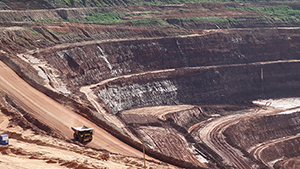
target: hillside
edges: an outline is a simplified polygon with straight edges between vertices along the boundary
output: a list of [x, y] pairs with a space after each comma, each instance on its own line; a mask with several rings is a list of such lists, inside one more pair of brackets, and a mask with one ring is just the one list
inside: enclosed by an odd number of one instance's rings
[[[0, 133], [8, 133], [12, 140], [10, 145], [1, 147], [1, 154], [9, 161], [19, 160], [25, 164], [33, 160], [36, 166], [70, 168], [142, 168], [144, 164], [143, 159], [143, 142], [145, 147], [147, 168], [297, 168], [300, 153], [298, 149], [299, 135], [299, 67], [300, 3], [295, 2], [231, 3], [165, 4], [140, 6], [131, 6], [130, 1], [123, 6], [115, 3], [108, 7], [93, 5], [101, 1], [52, 1], [31, 1], [30, 9], [27, 1], [3, 1], [0, 13], [0, 58], [2, 66], [0, 70], [1, 112], [0, 124], [3, 128]], [[90, 143], [82, 144], [73, 139], [71, 126], [89, 125], [95, 129], [94, 139]], [[48, 153], [40, 154], [34, 153], [38, 147]], [[10, 167], [9, 163], [0, 162], [0, 166]], [[56, 151], [69, 156], [52, 155]], [[35, 141], [28, 137], [38, 137]], [[95, 6], [91, 8], [82, 8], [85, 6]]]
[[292, 0], [158, 0], [154, 1], [144, 0], [30, 0], [32, 1], [24, 0], [1, 0], [2, 4], [1, 5], [3, 9], [23, 10], [30, 9], [44, 9], [65, 8], [69, 8], [94, 7], [98, 7], [121, 6], [134, 6], [157, 5], [172, 5], [184, 4], [215, 3], [282, 3], [291, 2], [293, 3], [298, 1]]

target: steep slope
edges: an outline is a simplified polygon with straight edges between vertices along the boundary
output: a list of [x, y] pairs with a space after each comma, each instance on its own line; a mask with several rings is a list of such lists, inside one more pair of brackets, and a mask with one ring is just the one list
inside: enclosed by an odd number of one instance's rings
[[[50, 135], [71, 140], [70, 126], [88, 124], [95, 128], [97, 134], [90, 146], [107, 149], [114, 152], [135, 156], [141, 156], [140, 152], [124, 144], [125, 143], [141, 151], [143, 141], [148, 155], [174, 165], [186, 168], [200, 168], [207, 166], [214, 168], [270, 168], [280, 165], [286, 165], [289, 160], [297, 160], [298, 150], [286, 152], [283, 147], [291, 149], [288, 144], [298, 144], [298, 114], [276, 116], [283, 109], [278, 109], [254, 105], [251, 101], [257, 99], [284, 97], [299, 97], [299, 91], [299, 27], [290, 27], [255, 29], [222, 29], [202, 30], [198, 23], [191, 25], [182, 23], [180, 19], [166, 29], [154, 24], [145, 25], [153, 28], [126, 26], [126, 22], [115, 25], [99, 25], [76, 23], [30, 23], [4, 22], [0, 32], [1, 60], [31, 85], [56, 101], [45, 100], [42, 94], [26, 93], [33, 90], [29, 87], [18, 89], [18, 82], [3, 83], [18, 78], [10, 79], [5, 73], [2, 77], [3, 82], [1, 87], [8, 93], [6, 99], [32, 123], [40, 127]], [[100, 8], [64, 9], [29, 11], [33, 17], [65, 18], [85, 17], [90, 11], [99, 12]], [[23, 20], [27, 11], [1, 11], [8, 20]], [[213, 16], [228, 12], [224, 5], [205, 4], [210, 8], [219, 7]], [[101, 137], [103, 129], [124, 142], [122, 143], [107, 135], [108, 141]], [[175, 9], [180, 11], [183, 5], [170, 7], [160, 6], [155, 8], [167, 9], [176, 14]], [[123, 10], [134, 9], [151, 9], [146, 7], [131, 7]], [[282, 119], [293, 119], [293, 123], [286, 124]], [[283, 156], [287, 156], [281, 163], [273, 164]], [[269, 27], [270, 24], [265, 25], [257, 22], [258, 25]], [[185, 29], [181, 29], [176, 24], [183, 25]], [[192, 13], [187, 12], [187, 17], [192, 17]], [[232, 16], [236, 16], [237, 12], [231, 12]], [[7, 70], [5, 64], [1, 68]], [[213, 14], [208, 12], [201, 15]], [[248, 150], [257, 146], [253, 151]], [[275, 149], [279, 150], [270, 155]], [[175, 21], [169, 18], [170, 23]]]
[[[30, 61], [31, 57], [51, 64], [53, 69], [58, 69], [57, 74], [51, 74], [47, 67], [39, 66], [49, 78], [64, 74], [67, 78], [61, 79], [61, 83], [67, 83], [76, 88], [86, 85], [94, 84], [93, 88], [95, 95], [106, 103], [113, 113], [133, 107], [150, 106], [158, 105], [223, 103], [230, 102], [257, 99], [263, 94], [267, 97], [282, 95], [291, 96], [298, 93], [293, 91], [297, 86], [297, 73], [290, 68], [297, 68], [299, 63], [298, 59], [298, 28], [287, 32], [288, 29], [254, 31], [250, 33], [235, 31], [220, 33], [213, 33], [205, 35], [194, 35], [190, 37], [158, 38], [146, 38], [138, 40], [124, 40], [96, 41], [86, 45], [75, 44], [67, 46], [60, 46], [44, 51], [34, 51], [25, 53], [19, 56]], [[284, 93], [279, 90], [282, 86], [286, 87]], [[239, 74], [233, 74], [238, 70]], [[121, 94], [116, 96], [115, 92]], [[132, 76], [129, 74], [137, 74]], [[262, 72], [264, 77], [261, 77]]]
[[[44, 134], [35, 126], [28, 122], [25, 117], [29, 116], [25, 114], [22, 118], [19, 111], [7, 105], [12, 103], [8, 100], [8, 96], [0, 99], [1, 104], [0, 119], [0, 134], [4, 133], [9, 135], [9, 145], [1, 145], [0, 150], [1, 158], [0, 167], [11, 169], [17, 168], [22, 169], [40, 168], [59, 169], [67, 169], [83, 168], [87, 169], [98, 168], [111, 168], [120, 169], [128, 167], [136, 168], [143, 167], [144, 164], [142, 158], [130, 157], [118, 154], [110, 153], [107, 151], [87, 147], [75, 142], [71, 143], [67, 141], [49, 136]], [[177, 168], [161, 163], [147, 160], [146, 164], [148, 168]], [[6, 95], [5, 93], [1, 91], [1, 96]], [[41, 126], [35, 123], [39, 128]]]
[[[179, 159], [197, 163], [193, 157], [192, 149], [184, 153], [189, 154], [192, 158], [181, 157], [178, 153], [184, 151], [179, 149], [172, 154], [169, 150], [165, 150], [157, 143], [164, 142], [162, 138], [179, 142], [188, 150], [190, 146], [187, 131], [195, 122], [191, 121], [180, 129], [173, 126], [169, 128], [164, 127], [164, 132], [161, 127], [166, 125], [155, 117], [151, 120], [147, 117], [150, 121], [145, 125], [149, 127], [129, 128], [123, 124], [122, 120], [113, 115], [123, 110], [147, 106], [190, 104], [215, 104], [247, 101], [264, 97], [282, 97], [297, 96], [297, 91], [299, 84], [297, 71], [292, 70], [299, 68], [298, 52], [299, 48], [297, 42], [299, 29], [281, 28], [283, 29], [254, 30], [250, 33], [245, 30], [228, 31], [197, 35], [165, 38], [119, 39], [105, 41], [92, 41], [88, 43], [77, 43], [65, 45], [60, 45], [44, 50], [34, 50], [17, 55], [29, 63], [36, 64], [37, 71], [42, 71], [53, 88], [67, 94], [74, 93], [78, 90], [85, 92], [88, 101], [94, 105], [102, 117], [108, 122], [121, 129], [133, 139], [138, 135], [144, 136], [154, 132], [151, 139], [145, 139], [151, 149], [164, 154], [168, 154], [168, 152]], [[184, 134], [178, 137], [178, 131]], [[51, 66], [44, 64], [43, 62], [50, 63]], [[137, 114], [131, 118], [139, 118]], [[197, 120], [199, 123], [206, 118]], [[132, 131], [136, 136], [130, 135]], [[66, 92], [65, 88], [71, 90]], [[66, 88], [63, 86], [71, 86]]]
[[[23, 81], [5, 65], [1, 62], [1, 89], [7, 93], [9, 97], [14, 98], [20, 98], [18, 99], [14, 100], [17, 105], [22, 108], [25, 112], [29, 112], [34, 118], [39, 119], [42, 123], [46, 124], [57, 133], [64, 136], [68, 139], [72, 139], [72, 135], [71, 126], [80, 126], [87, 125], [95, 129], [95, 133], [98, 133], [95, 136], [91, 146], [102, 149], [106, 149], [109, 151], [116, 153], [120, 153], [125, 155], [142, 157], [142, 153], [130, 147], [122, 142], [116, 139], [102, 129], [87, 120], [81, 116], [75, 113], [70, 111], [51, 99], [39, 92], [35, 90]], [[107, 141], [103, 139], [105, 137]]]
[[[5, 51], [1, 51], [2, 55], [1, 59], [4, 61], [19, 73], [20, 75], [37, 88], [53, 98], [71, 108], [79, 114], [87, 118], [98, 125], [113, 133], [117, 137], [121, 139], [125, 142], [141, 150], [141, 144], [139, 140], [138, 141], [134, 140], [134, 137], [128, 137], [133, 134], [125, 132], [114, 126], [120, 124], [116, 121], [106, 121], [105, 116], [94, 112], [93, 113], [94, 109], [90, 107], [88, 102], [82, 98], [81, 104], [73, 100], [73, 101], [66, 97], [67, 96], [78, 97], [73, 94], [79, 91], [72, 90], [74, 93], [70, 93], [66, 87], [67, 86], [60, 86], [57, 88], [52, 88], [56, 83], [65, 85], [55, 76], [51, 77], [45, 79], [47, 72], [43, 73], [43, 69], [48, 71], [50, 65], [44, 62], [39, 62], [28, 54], [23, 58], [24, 54], [16, 54], [21, 58], [15, 57], [15, 55], [6, 53]], [[12, 50], [8, 48], [4, 48], [8, 52], [12, 52], [21, 51], [25, 48], [15, 48], [20, 43], [24, 43], [23, 38], [28, 37], [24, 35], [29, 32], [23, 29], [16, 28], [11, 30], [4, 29], [10, 33], [11, 33], [6, 42], [12, 44], [11, 48], [17, 50]], [[150, 154], [156, 158], [158, 158], [178, 166], [190, 168], [201, 168], [200, 166], [187, 162], [182, 159], [178, 159], [164, 155], [164, 154], [155, 152], [147, 149], [147, 154]], [[71, 139], [70, 132], [70, 128], [62, 126], [58, 128], [58, 127], [50, 122], [52, 121], [45, 120], [44, 116], [40, 116], [38, 112], [36, 119], [39, 119], [43, 124], [47, 125], [49, 122], [49, 127], [58, 134], [63, 135], [67, 138]], [[47, 39], [43, 39], [39, 34], [35, 34], [40, 38], [43, 43], [26, 43], [25, 46], [30, 47], [36, 45], [53, 45], [56, 41], [50, 41], [55, 35], [48, 32], [40, 31], [45, 38]], [[30, 109], [25, 106], [30, 103], [22, 104], [18, 102], [20, 101], [16, 101], [18, 106], [20, 104], [23, 111], [31, 113]], [[70, 119], [61, 119], [55, 115], [52, 116], [58, 120], [58, 124], [64, 121], [68, 121]], [[73, 44], [67, 44], [65, 45], [58, 45], [55, 47], [48, 48], [51, 49], [72, 45]], [[65, 133], [61, 133], [59, 128], [66, 128]], [[100, 148], [99, 145], [95, 144], [93, 142], [89, 145]], [[19, 31], [23, 33], [22, 36], [15, 36], [15, 33], [19, 34]], [[22, 60], [20, 58], [24, 59], [30, 62], [28, 63], [22, 63]], [[32, 51], [46, 51], [47, 49], [38, 49]], [[58, 91], [58, 90], [63, 93], [57, 93], [50, 90]], [[99, 132], [97, 136], [102, 137]], [[28, 64], [33, 64], [31, 68]], [[54, 74], [56, 69], [52, 69]], [[99, 127], [92, 125], [95, 128], [99, 128]], [[4, 37], [8, 37], [4, 33]], [[46, 87], [51, 87], [48, 89], [44, 88]], [[115, 146], [111, 146], [107, 146], [113, 148]], [[44, 66], [39, 66], [40, 63]], [[38, 70], [34, 70], [35, 67]], [[44, 87], [40, 85], [46, 85]], [[106, 112], [105, 108], [103, 112]], [[61, 112], [60, 110], [55, 112]], [[113, 118], [117, 120], [119, 118]], [[72, 124], [68, 125], [72, 127]], [[122, 128], [126, 131], [126, 128]], [[120, 152], [117, 149], [116, 152]], [[64, 93], [66, 96], [63, 96]], [[38, 63], [38, 65], [34, 64]], [[197, 163], [201, 165], [201, 163]], [[89, 44], [90, 42], [86, 43]]]

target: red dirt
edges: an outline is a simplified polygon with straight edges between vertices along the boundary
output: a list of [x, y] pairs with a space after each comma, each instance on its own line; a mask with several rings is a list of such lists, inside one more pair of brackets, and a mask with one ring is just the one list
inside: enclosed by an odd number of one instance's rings
[[0, 81], [1, 81], [0, 85], [1, 89], [5, 91], [10, 97], [17, 98], [16, 103], [25, 107], [27, 112], [31, 114], [38, 119], [40, 119], [43, 123], [48, 125], [55, 131], [60, 134], [65, 136], [68, 139], [72, 139], [72, 133], [71, 126], [79, 126], [86, 125], [95, 129], [94, 140], [88, 145], [96, 148], [105, 149], [112, 152], [132, 156], [139, 157], [143, 156], [141, 152], [125, 144], [117, 139], [107, 132], [96, 125], [87, 120], [81, 116], [69, 110], [51, 99], [42, 93], [36, 90], [29, 85], [21, 79], [10, 69], [4, 64], [0, 61]]

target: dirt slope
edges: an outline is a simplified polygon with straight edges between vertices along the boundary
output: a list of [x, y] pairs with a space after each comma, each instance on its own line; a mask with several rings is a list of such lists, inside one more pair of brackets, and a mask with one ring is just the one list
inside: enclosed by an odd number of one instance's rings
[[76, 113], [72, 112], [33, 88], [21, 79], [11, 70], [2, 62], [0, 62], [0, 81], [1, 81], [0, 85], [1, 89], [8, 93], [11, 97], [16, 98], [16, 102], [27, 110], [27, 112], [32, 113], [35, 117], [39, 119], [44, 123], [48, 125], [52, 128], [57, 132], [63, 135], [68, 139], [72, 139], [72, 130], [69, 128], [72, 126], [79, 126], [86, 125], [95, 129], [95, 134], [94, 139], [89, 145], [97, 148], [106, 149], [109, 151], [126, 155], [138, 157], [142, 157], [142, 153], [120, 141], [99, 127], [84, 118]]
[[[124, 156], [96, 150], [89, 148], [79, 146], [73, 143], [68, 142], [45, 135], [38, 135], [30, 130], [25, 130], [11, 121], [12, 117], [4, 115], [0, 111], [0, 134], [4, 133], [9, 134], [9, 145], [0, 146], [0, 152], [1, 156], [0, 163], [0, 168], [15, 169], [33, 169], [31, 168], [40, 169], [44, 168], [51, 169], [63, 169], [70, 168], [74, 169], [111, 168], [115, 169], [132, 168], [141, 168], [144, 164], [143, 160], [140, 158]], [[174, 168], [161, 163], [146, 161], [147, 168]]]
[[[205, 6], [195, 5], [177, 5], [172, 7], [160, 6], [154, 8], [161, 14], [149, 12], [146, 16], [132, 15], [155, 9], [143, 7], [123, 8], [124, 15], [133, 8], [134, 10], [126, 22], [108, 26], [77, 23], [26, 23], [7, 22], [7, 17], [11, 21], [24, 21], [27, 12], [33, 20], [46, 19], [67, 19], [84, 17], [95, 9], [69, 9], [18, 11], [0, 11], [4, 27], [0, 29], [0, 51], [4, 54], [1, 59], [30, 84], [67, 107], [64, 107], [38, 92], [21, 80], [2, 63], [0, 65], [0, 88], [7, 94], [0, 99], [3, 110], [13, 104], [25, 117], [29, 114], [47, 127], [45, 131], [49, 130], [71, 141], [73, 135], [69, 127], [86, 125], [95, 128], [95, 139], [88, 146], [136, 157], [143, 157], [140, 152], [122, 143], [97, 126], [102, 126], [113, 135], [134, 147], [141, 149], [140, 138], [144, 138], [147, 152], [151, 156], [178, 166], [184, 162], [201, 165], [202, 160], [213, 168], [272, 168], [277, 160], [282, 160], [282, 166], [295, 161], [298, 152], [290, 151], [289, 143], [298, 144], [298, 139], [289, 139], [285, 137], [299, 133], [298, 120], [286, 114], [284, 118], [278, 116], [277, 120], [292, 119], [298, 123], [294, 126], [284, 125], [266, 114], [280, 113], [274, 109], [262, 112], [251, 108], [257, 108], [251, 103], [252, 99], [299, 96], [300, 83], [299, 74], [300, 60], [299, 27], [288, 27], [299, 25], [282, 22], [270, 23], [260, 20], [255, 13], [249, 12], [245, 13], [224, 9], [228, 6], [213, 4]], [[206, 25], [203, 21], [195, 22], [175, 17], [216, 16], [230, 17], [241, 21], [220, 24], [210, 23], [207, 28], [219, 28], [216, 30], [203, 30]], [[136, 26], [130, 25], [131, 20], [155, 17], [155, 14], [169, 25], [167, 30], [154, 23]], [[16, 146], [19, 140], [12, 134], [14, 147], [6, 147], [1, 153], [7, 155], [28, 154]], [[261, 133], [266, 126], [260, 124], [259, 119], [267, 118], [266, 125], [272, 130], [266, 130], [267, 134]], [[93, 124], [78, 114], [79, 113], [94, 122]], [[227, 104], [222, 109], [219, 104]], [[254, 152], [250, 152], [247, 148], [253, 148]], [[181, 108], [176, 105], [188, 105]], [[269, 144], [273, 139], [278, 141]], [[121, 8], [106, 8], [117, 10]], [[261, 135], [266, 136], [258, 140]], [[252, 29], [262, 27], [265, 29]]]

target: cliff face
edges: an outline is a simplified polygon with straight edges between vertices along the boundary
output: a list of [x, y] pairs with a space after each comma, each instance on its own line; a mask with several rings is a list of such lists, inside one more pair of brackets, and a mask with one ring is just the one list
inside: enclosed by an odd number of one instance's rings
[[[145, 40], [120, 40], [117, 42], [100, 42], [96, 44], [64, 48], [54, 51], [53, 56], [47, 59], [55, 58], [59, 58], [68, 65], [65, 66], [74, 69], [73, 72], [78, 73], [79, 70], [86, 71], [90, 68], [82, 63], [86, 56], [96, 59], [109, 69], [102, 72], [114, 69], [117, 74], [106, 75], [103, 79], [116, 76], [125, 75], [131, 73], [139, 73], [147, 71], [188, 67], [193, 67], [215, 65], [238, 64], [246, 64], [254, 62], [270, 61], [290, 59], [296, 59], [299, 48], [298, 43], [299, 37], [295, 34], [288, 35], [283, 33], [279, 30], [270, 30], [246, 33], [248, 32], [228, 33], [229, 34], [220, 33], [191, 37], [155, 39], [150, 38]], [[78, 67], [76, 72], [76, 65], [72, 65], [70, 59], [77, 63]], [[85, 61], [91, 65], [91, 60]], [[61, 66], [58, 69], [64, 69], [65, 67]], [[35, 56], [38, 57], [47, 57], [45, 56]], [[106, 62], [104, 57], [107, 57]], [[40, 55], [44, 55], [42, 52]], [[98, 66], [94, 65], [92, 67]]]
[[[99, 116], [91, 116], [102, 120], [101, 124], [109, 129], [105, 123], [112, 123], [116, 126], [131, 145], [138, 145], [133, 139], [128, 141], [128, 137], [137, 138], [144, 137], [149, 149], [181, 160], [199, 164], [191, 147], [198, 144], [189, 133], [190, 128], [208, 122], [217, 116], [210, 115], [215, 113], [222, 116], [229, 112], [222, 114], [217, 110], [213, 113], [196, 106], [205, 104], [209, 105], [241, 102], [264, 98], [299, 96], [299, 69], [300, 65], [299, 56], [300, 47], [299, 40], [299, 29], [271, 29], [219, 30], [186, 36], [187, 30], [163, 29], [153, 29], [130, 27], [120, 27], [78, 24], [55, 23], [49, 24], [42, 23], [28, 24], [26, 28], [20, 28], [20, 23], [3, 23], [13, 27], [1, 28], [0, 38], [1, 54], [3, 60], [21, 74], [25, 70], [30, 73], [30, 78], [36, 78], [38, 83], [59, 92], [51, 95], [59, 101], [63, 100], [63, 96], [77, 99], [91, 107], [91, 111], [97, 112]], [[266, 116], [262, 118], [244, 121], [228, 129], [226, 134], [230, 136], [231, 142], [239, 141], [236, 146], [246, 149], [265, 140], [294, 135], [298, 132], [298, 124], [292, 125], [278, 122], [282, 119], [291, 120], [293, 116], [277, 117]], [[153, 106], [165, 106], [167, 105], [193, 105], [192, 107], [171, 111], [160, 116], [140, 112], [129, 113], [132, 109]], [[78, 111], [88, 112], [86, 107], [76, 104]], [[283, 153], [279, 153], [271, 158], [266, 160], [275, 160]], [[256, 127], [263, 132], [258, 134], [251, 130]], [[9, 63], [12, 59], [19, 67], [14, 67]], [[274, 148], [261, 151], [268, 154]], [[289, 140], [296, 144], [298, 139]], [[180, 36], [169, 36], [176, 33]], [[88, 89], [87, 93], [80, 89]], [[94, 102], [88, 103], [92, 97]], [[274, 147], [282, 145], [274, 143]], [[234, 135], [238, 132], [243, 135]], [[97, 111], [98, 106], [102, 108]]]
[[52, 0], [48, 1], [50, 0], [45, 1], [45, 0], [9, 0], [1, 0], [1, 3], [3, 3], [10, 8], [7, 9], [19, 10], [38, 9], [47, 9], [60, 8], [67, 7], [67, 5], [60, 1]]
[[[273, 140], [279, 138], [291, 136], [298, 134], [300, 127], [299, 128], [300, 122], [300, 113], [292, 113], [294, 114], [265, 116], [257, 118], [249, 119], [240, 121], [239, 123], [228, 128], [225, 133], [228, 137], [229, 142], [233, 143], [237, 146], [248, 150], [251, 146], [268, 141], [269, 140]], [[234, 132], [236, 134], [234, 137]]]
[[[134, 74], [139, 74], [132, 76], [111, 80], [107, 83], [101, 84], [93, 89], [96, 95], [107, 104], [114, 113], [132, 107], [137, 107], [159, 105], [192, 104], [222, 103], [255, 99], [264, 97], [275, 97], [282, 94], [289, 96], [298, 93], [293, 91], [298, 88], [299, 83], [297, 70], [299, 65], [299, 61], [284, 61], [297, 59], [299, 50], [297, 30], [287, 33], [282, 30], [272, 30], [255, 31], [248, 33], [243, 31], [232, 33], [215, 33], [202, 36], [158, 39], [152, 38], [140, 40], [122, 40], [115, 42], [95, 42], [95, 44], [79, 46], [80, 45], [51, 49], [45, 51], [35, 52], [32, 56], [50, 64], [60, 75], [62, 80], [73, 86], [81, 87], [85, 85], [96, 84], [102, 80]], [[45, 68], [42, 69], [47, 75], [52, 73]]]
[[133, 110], [129, 110], [121, 112], [118, 115], [130, 130], [139, 138], [143, 138], [146, 146], [151, 148], [153, 150], [172, 157], [197, 164], [202, 164], [197, 160], [197, 156], [190, 147], [190, 141], [191, 137], [187, 137], [190, 125], [208, 119], [209, 115], [205, 112], [201, 111], [200, 107], [194, 107], [185, 105], [187, 106], [179, 106], [178, 110], [174, 109], [172, 111], [166, 112], [168, 106], [163, 106], [153, 107], [154, 113], [146, 113], [144, 108], [137, 109]]
[[[283, 156], [288, 159], [289, 158], [299, 157], [299, 138], [298, 134], [300, 131], [300, 114], [298, 111], [297, 113], [265, 116], [244, 120], [240, 121], [238, 124], [230, 126], [224, 133], [229, 143], [241, 149], [245, 149], [257, 159], [262, 161], [266, 164], [279, 161], [278, 160], [283, 160]], [[261, 146], [263, 148], [256, 149], [257, 146]], [[276, 165], [282, 165], [281, 163]]]
[[[149, 77], [141, 76], [137, 78], [133, 77], [125, 80], [116, 80], [105, 85], [94, 88], [99, 98], [109, 105], [114, 113], [132, 107], [137, 107], [159, 105], [194, 104], [228, 103], [238, 101], [243, 101], [262, 98], [285, 96], [294, 96], [298, 94], [297, 90], [299, 83], [297, 79], [298, 75], [293, 71], [289, 73], [282, 72], [288, 72], [299, 67], [299, 63], [290, 63], [286, 64], [278, 63], [276, 64], [267, 64], [263, 65], [265, 74], [263, 82], [261, 79], [261, 70], [260, 65], [247, 65], [228, 67], [218, 67], [198, 69], [194, 69], [188, 71], [184, 69], [175, 71], [156, 74], [153, 76], [160, 77], [164, 77], [164, 80], [153, 77], [151, 79], [156, 82], [149, 82]], [[281, 89], [284, 87], [284, 91]]]

